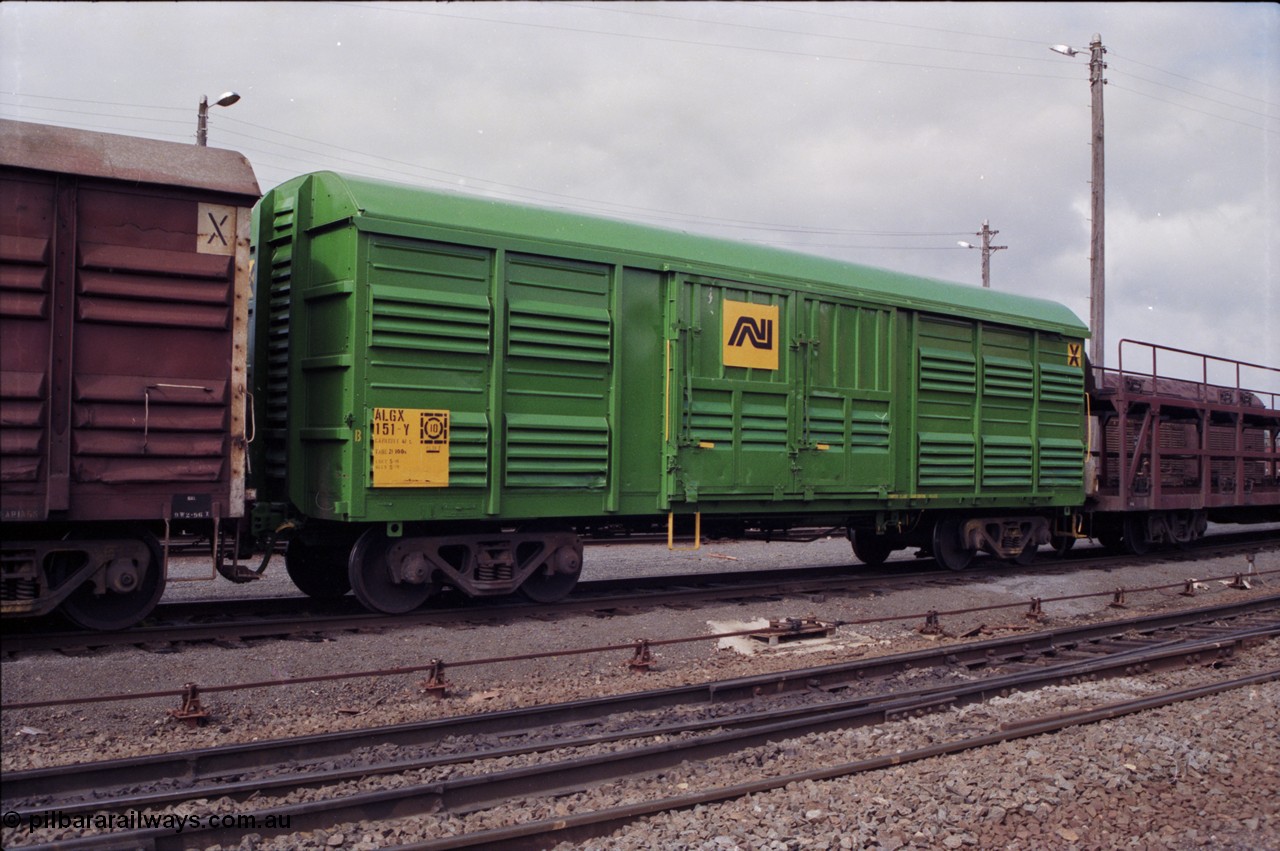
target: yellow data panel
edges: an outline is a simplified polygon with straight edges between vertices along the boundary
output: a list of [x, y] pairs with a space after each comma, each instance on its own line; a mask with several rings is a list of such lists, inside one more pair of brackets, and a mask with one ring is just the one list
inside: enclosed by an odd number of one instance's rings
[[372, 487], [447, 487], [449, 482], [449, 411], [399, 408], [374, 408], [371, 423]]
[[740, 302], [725, 301], [723, 305], [723, 365], [731, 366], [776, 370], [779, 364], [779, 307], [775, 305], [764, 305]]

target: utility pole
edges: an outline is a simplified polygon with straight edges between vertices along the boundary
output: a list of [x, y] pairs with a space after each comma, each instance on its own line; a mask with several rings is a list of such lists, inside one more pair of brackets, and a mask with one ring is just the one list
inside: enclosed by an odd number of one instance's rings
[[1090, 344], [1090, 359], [1095, 366], [1102, 367], [1104, 361], [1105, 265], [1104, 142], [1103, 88], [1106, 82], [1104, 75], [1106, 65], [1103, 60], [1105, 51], [1099, 34], [1094, 34], [1091, 44], [1090, 79], [1092, 123], [1092, 218], [1091, 241], [1091, 295], [1090, 322], [1092, 334]]
[[[1093, 366], [1103, 366], [1104, 344], [1105, 289], [1104, 122], [1103, 103], [1104, 71], [1107, 66], [1103, 58], [1106, 52], [1099, 34], [1094, 34], [1089, 47], [1092, 126], [1091, 140], [1092, 154], [1091, 187], [1090, 315], [1091, 338], [1089, 356]], [[1083, 50], [1064, 45], [1054, 45], [1049, 49], [1070, 57], [1083, 54]]]
[[991, 237], [999, 233], [999, 231], [990, 229], [988, 220], [984, 220], [982, 224], [982, 230], [975, 235], [982, 239], [982, 244], [978, 246], [962, 241], [957, 243], [962, 247], [969, 248], [980, 248], [982, 253], [982, 279], [984, 288], [990, 288], [990, 255], [995, 251], [1007, 249], [1008, 246], [991, 244]]

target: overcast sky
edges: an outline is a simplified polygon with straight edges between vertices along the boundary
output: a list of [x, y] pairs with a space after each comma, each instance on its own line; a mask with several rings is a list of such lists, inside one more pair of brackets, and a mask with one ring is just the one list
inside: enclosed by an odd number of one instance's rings
[[[1090, 103], [1087, 46], [1097, 32], [1106, 48], [1106, 363], [1115, 366], [1117, 342], [1125, 337], [1280, 367], [1280, 6], [1273, 4], [904, 3], [436, 4], [390, 3], [36, 3], [0, 2], [0, 117], [193, 142], [199, 97], [235, 90], [243, 99], [231, 108], [210, 108], [209, 144], [241, 151], [252, 161], [263, 190], [302, 172], [328, 169], [583, 211], [768, 244], [980, 287], [980, 251], [963, 249], [987, 219], [995, 231], [992, 288], [1060, 300], [1088, 320], [1090, 228]], [[1073, 59], [1047, 49], [1060, 42], [1086, 51]]]

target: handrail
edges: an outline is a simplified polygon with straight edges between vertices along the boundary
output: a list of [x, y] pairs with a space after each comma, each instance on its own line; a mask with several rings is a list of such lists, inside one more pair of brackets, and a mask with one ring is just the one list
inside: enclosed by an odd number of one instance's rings
[[[1236, 391], [1235, 404], [1242, 404], [1244, 392], [1264, 403], [1267, 408], [1275, 410], [1280, 399], [1280, 389], [1254, 389], [1244, 384], [1245, 370], [1256, 370], [1275, 377], [1275, 387], [1280, 388], [1280, 368], [1131, 339], [1122, 339], [1118, 345], [1117, 369], [1097, 368], [1101, 374], [1114, 374], [1121, 379], [1118, 384], [1122, 392], [1125, 385], [1122, 379], [1127, 376], [1148, 377], [1153, 380], [1161, 378], [1185, 381], [1198, 384], [1199, 401], [1220, 401], [1210, 398], [1209, 389], [1232, 389]], [[1161, 375], [1159, 368], [1159, 357], [1160, 353], [1200, 359], [1200, 379], [1179, 378], [1171, 374]], [[1149, 372], [1134, 368], [1125, 369], [1125, 348], [1141, 347], [1146, 351], [1137, 353], [1143, 359], [1149, 358]], [[1234, 385], [1209, 381], [1210, 363], [1227, 365], [1234, 373]], [[1250, 378], [1251, 385], [1262, 383]]]

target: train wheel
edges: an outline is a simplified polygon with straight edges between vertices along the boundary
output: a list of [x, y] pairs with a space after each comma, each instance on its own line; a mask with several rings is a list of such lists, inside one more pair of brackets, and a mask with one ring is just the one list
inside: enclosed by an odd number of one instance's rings
[[869, 566], [878, 566], [883, 564], [895, 549], [888, 536], [880, 535], [864, 530], [852, 531], [850, 536], [853, 554], [862, 563]]
[[567, 597], [576, 585], [581, 573], [583, 555], [581, 541], [573, 545], [562, 546], [549, 556], [545, 564], [526, 579], [519, 588], [520, 593], [531, 601], [544, 604], [557, 602]]
[[1097, 530], [1095, 536], [1099, 543], [1105, 548], [1112, 551], [1118, 551], [1122, 549], [1123, 545], [1123, 531], [1121, 527], [1115, 526], [1108, 526]]
[[951, 570], [960, 571], [968, 567], [974, 556], [974, 551], [964, 545], [961, 539], [961, 531], [962, 521], [955, 518], [945, 518], [938, 521], [934, 527], [932, 551], [936, 561]]
[[1070, 551], [1076, 542], [1076, 538], [1072, 535], [1055, 535], [1051, 537], [1050, 545], [1056, 558], [1063, 558]]
[[1144, 515], [1127, 515], [1124, 520], [1123, 527], [1123, 543], [1125, 550], [1134, 555], [1143, 555], [1149, 552], [1152, 548], [1153, 543], [1149, 535], [1146, 519]]
[[331, 544], [307, 544], [300, 538], [293, 538], [288, 544], [285, 555], [286, 571], [293, 582], [301, 591], [311, 597], [319, 599], [329, 599], [342, 597], [352, 590], [348, 573], [350, 550], [338, 542]]
[[350, 554], [348, 569], [348, 575], [351, 588], [359, 602], [370, 610], [391, 614], [399, 614], [411, 611], [426, 601], [433, 591], [429, 583], [396, 582], [392, 576], [388, 555], [391, 543], [379, 529], [369, 529], [358, 539]]
[[99, 631], [123, 630], [135, 625], [152, 612], [162, 597], [165, 587], [165, 580], [162, 551], [158, 541], [151, 533], [143, 532], [136, 536], [145, 544], [150, 557], [148, 564], [138, 564], [135, 559], [111, 561], [106, 565], [108, 590], [101, 594], [95, 594], [93, 582], [86, 582], [74, 591], [61, 605], [62, 614], [81, 628]]

